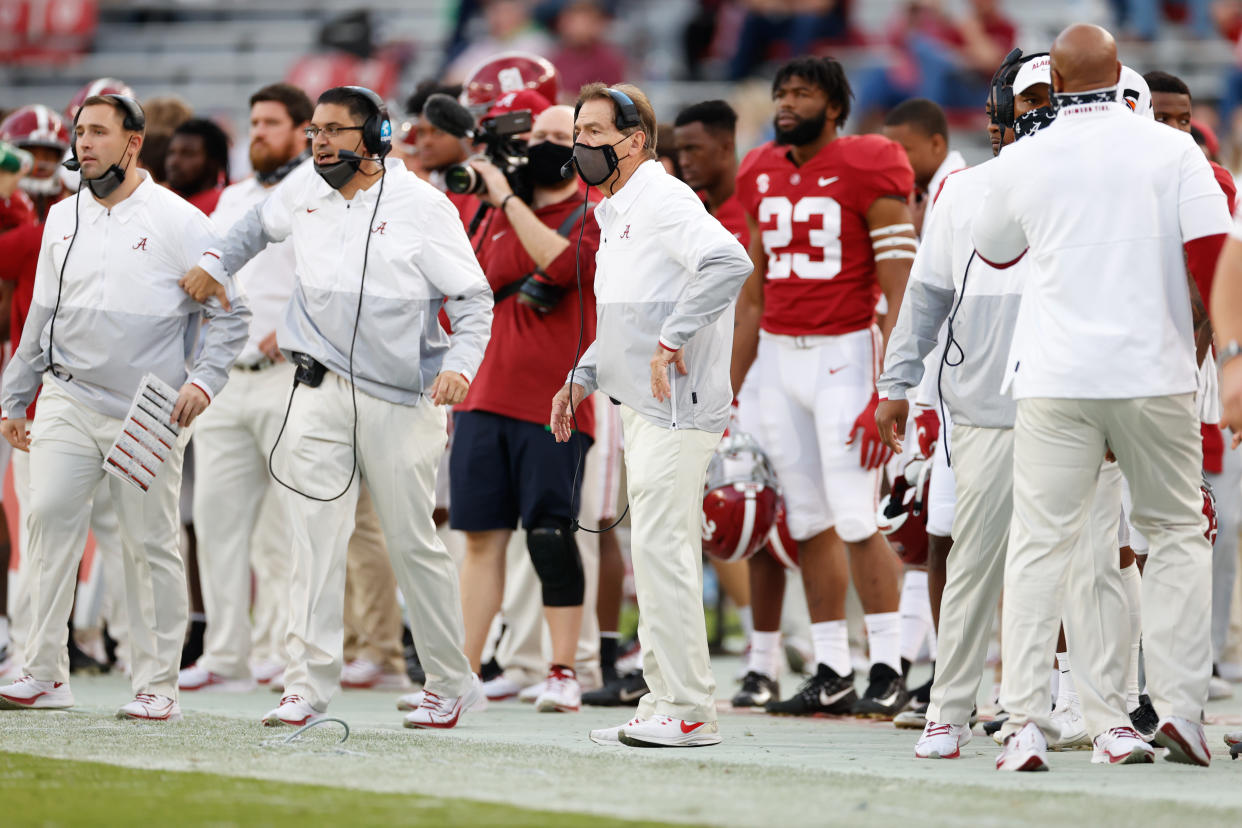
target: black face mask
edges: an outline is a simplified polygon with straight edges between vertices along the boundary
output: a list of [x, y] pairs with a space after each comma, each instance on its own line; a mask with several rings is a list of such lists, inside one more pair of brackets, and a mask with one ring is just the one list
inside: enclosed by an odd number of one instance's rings
[[564, 183], [570, 177], [562, 174], [562, 168], [574, 157], [574, 148], [560, 145], [549, 140], [529, 146], [527, 154], [531, 176], [535, 186], [552, 188]]
[[105, 199], [118, 189], [124, 181], [129, 164], [127, 160], [124, 169], [117, 164], [113, 164], [99, 176], [93, 179], [82, 179], [97, 199]]
[[572, 157], [580, 178], [589, 186], [600, 186], [617, 172], [619, 161], [614, 149], [615, 145], [628, 140], [628, 135], [612, 145], [593, 146], [577, 143], [573, 146]]
[[1016, 118], [1013, 127], [1016, 141], [1034, 134], [1053, 123], [1056, 117], [1056, 111], [1049, 106], [1045, 106], [1031, 110]]
[[360, 167], [362, 159], [339, 160], [333, 163], [324, 165], [314, 164], [315, 171], [334, 189], [339, 190], [352, 179]]

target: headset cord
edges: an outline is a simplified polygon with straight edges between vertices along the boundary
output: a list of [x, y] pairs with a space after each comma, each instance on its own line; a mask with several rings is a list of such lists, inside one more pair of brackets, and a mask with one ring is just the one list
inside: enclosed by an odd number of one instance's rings
[[290, 395], [282, 424], [268, 457], [268, 469], [273, 479], [286, 488], [311, 500], [319, 502], [332, 502], [344, 496], [350, 489], [358, 472], [358, 412], [354, 371], [354, 355], [363, 303], [366, 269], [368, 261], [370, 239], [373, 234], [372, 230], [384, 189], [386, 170], [381, 156], [380, 165], [381, 169], [379, 187], [371, 217], [367, 227], [368, 231], [364, 247], [364, 254], [359, 287], [359, 294], [348, 358], [348, 370], [350, 385], [353, 418], [351, 442], [352, 466], [349, 479], [345, 487], [337, 494], [331, 497], [318, 497], [306, 493], [280, 479], [274, 469], [274, 455], [285, 430], [298, 383], [296, 381]]
[[75, 215], [74, 232], [61, 265], [58, 279], [57, 294], [49, 326], [48, 361], [48, 370], [54, 377], [63, 381], [70, 381], [73, 376], [67, 372], [59, 370], [54, 361], [53, 349], [54, 343], [54, 331], [56, 320], [61, 302], [64, 275], [69, 256], [76, 241], [76, 237], [79, 230], [80, 215], [79, 208], [81, 192], [86, 183], [82, 183], [77, 191], [74, 201], [74, 209]]
[[[941, 442], [946, 456], [946, 466], [952, 468], [950, 438], [948, 433], [942, 384], [944, 366], [957, 367], [964, 363], [965, 353], [954, 334], [954, 323], [964, 298], [969, 268], [976, 254], [973, 250], [964, 269], [961, 289], [958, 299], [947, 320], [946, 342], [937, 374], [937, 393], [941, 426]], [[955, 362], [950, 360], [950, 348], [956, 348], [959, 356]]]
[[[585, 327], [585, 306], [581, 275], [581, 262], [580, 251], [587, 218], [586, 209], [589, 204], [590, 186], [587, 186], [583, 202], [583, 214], [575, 250], [575, 275], [577, 288], [579, 311], [579, 330], [574, 360], [569, 379], [569, 406], [574, 433], [580, 436], [573, 399], [573, 388], [577, 365], [582, 353]], [[579, 476], [583, 469], [584, 455], [580, 439], [575, 441], [575, 470], [571, 483], [570, 514], [575, 516], [579, 489]], [[582, 525], [576, 516], [572, 518], [572, 528], [594, 534], [604, 534], [619, 525], [628, 513], [628, 501], [623, 512], [613, 523], [599, 529], [591, 529]], [[587, 402], [587, 397], [582, 402]]]

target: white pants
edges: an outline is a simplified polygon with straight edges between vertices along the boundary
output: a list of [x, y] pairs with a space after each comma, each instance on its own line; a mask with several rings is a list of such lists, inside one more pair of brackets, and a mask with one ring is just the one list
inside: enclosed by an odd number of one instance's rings
[[38, 680], [69, 681], [66, 637], [79, 564], [86, 539], [91, 509], [91, 493], [106, 478], [119, 519], [134, 691], [176, 698], [178, 668], [188, 615], [188, 599], [183, 561], [180, 556], [178, 503], [183, 455], [191, 430], [186, 428], [146, 494], [103, 471], [102, 460], [122, 428], [122, 420], [102, 415], [77, 402], [53, 381], [45, 380], [31, 431], [30, 478], [26, 588], [30, 591], [32, 629], [26, 652], [26, 672]]
[[645, 718], [658, 714], [693, 722], [716, 721], [715, 682], [711, 669], [702, 600], [702, 561], [701, 528], [702, 498], [707, 466], [722, 434], [689, 429], [669, 429], [654, 425], [624, 405], [621, 414], [624, 436], [628, 494], [631, 512], [631, 552], [639, 614], [638, 636], [643, 649], [643, 672], [649, 691], [639, 702], [638, 716]]
[[[352, 444], [353, 414], [349, 381], [329, 372], [318, 389], [300, 385], [294, 393], [286, 431], [274, 455], [277, 476], [311, 497], [281, 488], [291, 532], [289, 662], [285, 675], [286, 693], [299, 695], [322, 711], [338, 690], [343, 658], [343, 610], [348, 542], [353, 531], [358, 493], [357, 475], [343, 496], [325, 503], [310, 497], [330, 498], [346, 486], [355, 459]], [[459, 697], [468, 689], [472, 673], [463, 651], [464, 629], [456, 564], [436, 533], [433, 517], [437, 469], [446, 445], [446, 412], [423, 398], [413, 407], [386, 402], [358, 390], [357, 395], [357, 471], [367, 482], [383, 529], [394, 570], [408, 610], [411, 628], [427, 678], [426, 689], [445, 697]]]
[[[947, 408], [945, 408], [939, 443], [933, 455], [928, 494], [927, 515], [927, 534], [950, 538], [955, 524], [956, 494], [955, 468], [956, 464], [956, 432]], [[950, 455], [954, 462], [954, 466], [949, 465]]]
[[[196, 478], [193, 507], [200, 582], [207, 625], [200, 667], [229, 678], [248, 678], [251, 641], [250, 606], [252, 560], [284, 558], [287, 532], [280, 508], [261, 511], [270, 485], [268, 458], [283, 419], [294, 372], [293, 365], [284, 362], [257, 372], [233, 368], [228, 384], [196, 422]], [[288, 593], [287, 577], [277, 575], [288, 567], [258, 565], [277, 582], [257, 580], [257, 590], [266, 593], [268, 621], [282, 627], [278, 606], [285, 604]]]
[[1212, 549], [1204, 535], [1206, 525], [1199, 488], [1202, 458], [1199, 426], [1192, 394], [1122, 400], [1025, 399], [1018, 402], [1014, 444], [1014, 513], [1006, 570], [1002, 631], [1004, 671], [1001, 702], [1010, 713], [1006, 734], [1032, 720], [1047, 733], [1054, 733], [1047, 675], [1054, 649], [1058, 622], [1064, 612], [1067, 640], [1077, 663], [1094, 665], [1102, 675], [1116, 675], [1115, 685], [1098, 687], [1109, 710], [1092, 714], [1093, 700], [1080, 693], [1089, 730], [1097, 734], [1102, 726], [1129, 726], [1124, 705], [1124, 678], [1128, 658], [1128, 610], [1121, 587], [1115, 544], [1088, 550], [1076, 547], [1087, 525], [1091, 491], [1099, 475], [1098, 459], [1111, 446], [1133, 493], [1133, 524], [1149, 539], [1151, 549], [1143, 578], [1143, 633], [1149, 691], [1158, 714], [1197, 720], [1206, 700], [1211, 664], [1209, 612], [1188, 610], [1209, 602]]
[[1212, 640], [1214, 662], [1222, 662], [1227, 642], [1233, 591], [1237, 573], [1239, 528], [1242, 517], [1242, 451], [1229, 449], [1233, 432], [1225, 432], [1225, 446], [1222, 473], [1205, 475], [1213, 488], [1217, 510], [1218, 532], [1213, 551], [1212, 594]]

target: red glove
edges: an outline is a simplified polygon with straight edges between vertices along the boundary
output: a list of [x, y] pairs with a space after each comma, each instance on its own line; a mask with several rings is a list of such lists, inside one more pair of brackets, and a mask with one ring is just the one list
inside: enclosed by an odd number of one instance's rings
[[1223, 474], [1223, 460], [1225, 449], [1224, 435], [1219, 426], [1215, 424], [1201, 423], [1201, 430], [1203, 450], [1203, 469], [1210, 474]]
[[738, 401], [735, 396], [731, 402], [728, 423], [722, 437], [728, 437], [732, 434], [741, 432], [738, 415]]
[[867, 405], [855, 421], [851, 430], [851, 436], [845, 445], [852, 446], [860, 437], [860, 465], [866, 469], [878, 469], [892, 456], [892, 451], [885, 446], [880, 438], [879, 429], [876, 419], [876, 412], [879, 402], [878, 392], [873, 394]]
[[918, 448], [921, 455], [925, 458], [931, 458], [938, 442], [940, 423], [938, 415], [934, 408], [927, 408], [919, 411], [914, 420]]

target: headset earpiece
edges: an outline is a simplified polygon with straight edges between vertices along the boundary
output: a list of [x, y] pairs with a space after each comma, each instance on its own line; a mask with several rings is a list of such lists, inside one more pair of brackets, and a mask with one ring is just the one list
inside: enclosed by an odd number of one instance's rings
[[364, 122], [362, 132], [363, 145], [369, 155], [383, 157], [392, 150], [392, 127], [387, 108], [382, 98], [372, 90], [359, 86], [346, 86], [345, 88], [365, 99], [372, 105], [373, 112]]

